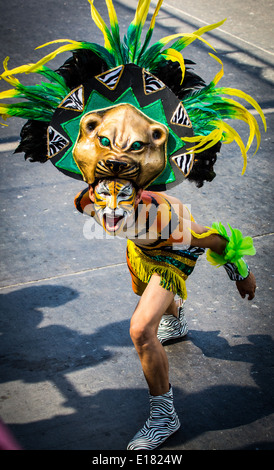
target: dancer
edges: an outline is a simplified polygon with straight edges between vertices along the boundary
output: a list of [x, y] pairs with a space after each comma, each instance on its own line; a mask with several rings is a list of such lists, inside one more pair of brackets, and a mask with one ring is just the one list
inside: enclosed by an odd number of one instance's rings
[[[182, 307], [178, 309], [173, 295], [186, 298], [185, 280], [192, 270], [199, 255], [208, 247], [208, 260], [217, 266], [224, 265], [242, 295], [254, 296], [255, 280], [242, 256], [255, 253], [250, 237], [243, 238], [238, 230], [232, 228], [229, 236], [222, 223], [215, 223], [210, 229], [197, 224], [182, 204], [164, 193], [185, 179], [195, 182], [198, 188], [216, 176], [213, 167], [222, 144], [238, 143], [243, 159], [243, 173], [246, 167], [248, 150], [256, 136], [258, 150], [260, 142], [260, 133], [257, 121], [247, 109], [232, 97], [242, 98], [256, 109], [266, 127], [265, 119], [260, 107], [250, 96], [239, 90], [217, 86], [223, 74], [223, 65], [218, 57], [210, 52], [210, 57], [220, 64], [220, 70], [208, 85], [189, 68], [193, 62], [183, 58], [181, 51], [194, 40], [200, 40], [212, 47], [201, 35], [223, 24], [208, 25], [190, 34], [177, 34], [165, 37], [150, 45], [156, 18], [163, 1], [158, 1], [143, 42], [141, 36], [150, 5], [150, 0], [139, 0], [134, 18], [122, 42], [120, 38], [118, 21], [112, 1], [106, 0], [110, 22], [110, 30], [95, 8], [93, 0], [89, 0], [92, 17], [104, 36], [105, 47], [85, 41], [59, 40], [53, 42], [66, 43], [36, 62], [9, 69], [8, 59], [4, 59], [4, 71], [0, 77], [13, 87], [0, 94], [0, 100], [13, 99], [12, 103], [0, 102], [0, 112], [5, 119], [11, 116], [17, 116], [28, 120], [22, 129], [20, 145], [16, 151], [25, 153], [25, 157], [33, 161], [45, 162], [49, 160], [65, 175], [85, 181], [88, 187], [75, 199], [78, 210], [89, 211], [108, 233], [124, 235], [128, 238], [127, 257], [135, 292], [142, 295], [131, 322], [131, 335], [148, 382], [151, 404], [151, 416], [140, 432], [129, 444], [128, 449], [154, 449], [179, 428], [179, 421], [173, 406], [172, 389], [169, 385], [167, 359], [161, 343], [171, 337], [181, 337], [187, 330]], [[237, 132], [227, 123], [227, 119], [238, 119], [247, 123], [249, 130], [249, 138], [246, 146]], [[24, 86], [16, 76], [23, 73], [36, 73], [49, 80], [34, 86]], [[70, 50], [74, 53], [56, 72], [45, 65], [57, 55]]]
[[104, 179], [95, 183], [80, 193], [74, 201], [79, 211], [95, 218], [96, 222], [100, 224], [109, 235], [127, 238], [127, 260], [132, 279], [132, 286], [135, 293], [141, 297], [131, 320], [130, 335], [140, 359], [143, 371], [149, 387], [150, 405], [150, 416], [143, 427], [130, 442], [128, 446], [128, 450], [153, 449], [161, 444], [181, 426], [173, 404], [173, 392], [169, 381], [168, 360], [162, 344], [167, 340], [180, 338], [187, 334], [187, 325], [182, 306], [175, 304], [174, 293], [184, 300], [187, 296], [185, 281], [193, 270], [198, 257], [208, 247], [208, 259], [214, 264], [224, 265], [235, 280], [240, 294], [243, 298], [247, 295], [249, 300], [254, 298], [256, 286], [255, 278], [242, 258], [243, 253], [251, 255], [256, 254], [251, 237], [243, 238], [238, 230], [232, 230], [230, 238], [222, 224], [216, 224], [210, 229], [197, 224], [185, 206], [178, 200], [165, 194], [137, 189], [131, 181], [117, 179]]

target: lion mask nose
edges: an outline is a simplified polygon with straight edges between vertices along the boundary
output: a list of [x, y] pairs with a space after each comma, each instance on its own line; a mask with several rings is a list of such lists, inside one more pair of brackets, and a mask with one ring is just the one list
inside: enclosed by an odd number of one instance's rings
[[139, 173], [139, 165], [136, 163], [130, 163], [122, 161], [117, 160], [113, 160], [107, 159], [109, 160], [100, 160], [97, 164], [95, 173], [95, 177], [98, 178], [114, 177], [118, 177], [122, 179], [136, 179]]

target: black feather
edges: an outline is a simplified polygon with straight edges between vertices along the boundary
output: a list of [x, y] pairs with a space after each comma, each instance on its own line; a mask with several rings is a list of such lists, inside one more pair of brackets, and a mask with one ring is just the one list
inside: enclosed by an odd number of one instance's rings
[[205, 181], [211, 182], [215, 178], [216, 174], [213, 168], [216, 162], [217, 158], [217, 153], [220, 152], [221, 142], [219, 142], [210, 148], [202, 152], [195, 154], [194, 164], [187, 178], [189, 182], [194, 182], [198, 188], [202, 187]]
[[73, 89], [79, 86], [85, 82], [90, 78], [106, 71], [108, 68], [105, 62], [93, 52], [89, 50], [79, 50], [74, 52], [72, 57], [67, 60], [57, 71], [65, 80], [68, 87]]
[[[203, 79], [192, 71], [193, 70], [186, 66], [185, 73], [183, 82], [181, 85], [182, 73], [180, 66], [178, 62], [167, 61], [165, 64], [160, 64], [158, 68], [153, 71], [153, 74], [159, 78], [165, 85], [169, 87], [176, 96], [182, 101], [187, 95], [192, 93], [193, 91], [206, 85]], [[195, 65], [192, 61], [185, 59], [185, 64], [188, 65], [192, 64]]]
[[39, 161], [39, 162], [43, 163], [47, 161], [47, 128], [50, 123], [43, 121], [28, 120], [22, 129], [20, 134], [21, 140], [20, 144], [16, 149], [14, 153], [17, 153], [21, 152], [25, 153], [25, 159], [30, 159], [30, 161], [35, 162]]

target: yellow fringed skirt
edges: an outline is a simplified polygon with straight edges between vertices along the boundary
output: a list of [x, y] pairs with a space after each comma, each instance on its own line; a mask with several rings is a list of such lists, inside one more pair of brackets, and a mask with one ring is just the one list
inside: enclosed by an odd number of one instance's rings
[[140, 296], [146, 287], [152, 275], [156, 273], [160, 276], [161, 280], [160, 285], [164, 288], [171, 291], [183, 299], [187, 299], [187, 293], [185, 281], [192, 272], [199, 256], [203, 251], [192, 248], [185, 250], [173, 250], [172, 246], [159, 249], [150, 250], [136, 246], [134, 242], [128, 239], [127, 246], [127, 263], [131, 275], [133, 291]]

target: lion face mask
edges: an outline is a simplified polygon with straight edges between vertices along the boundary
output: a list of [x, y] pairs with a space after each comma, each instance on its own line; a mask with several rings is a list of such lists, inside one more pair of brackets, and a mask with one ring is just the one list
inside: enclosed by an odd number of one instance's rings
[[166, 162], [166, 147], [168, 136], [168, 131], [166, 127], [148, 118], [131, 105], [120, 105], [100, 112], [88, 113], [81, 119], [79, 136], [73, 151], [73, 156], [87, 183], [92, 184], [95, 178], [108, 177], [120, 177], [134, 180], [139, 187], [143, 187], [153, 180], [164, 170]]
[[183, 179], [192, 166], [193, 155], [186, 152], [190, 145], [183, 141], [183, 136], [193, 136], [192, 125], [180, 100], [158, 79], [143, 69], [133, 64], [128, 64], [108, 71], [92, 78], [69, 94], [58, 107], [48, 129], [48, 157], [57, 168], [63, 172], [92, 184], [97, 178], [121, 178], [133, 181], [139, 187], [145, 188], [149, 186], [177, 182], [179, 172]]

